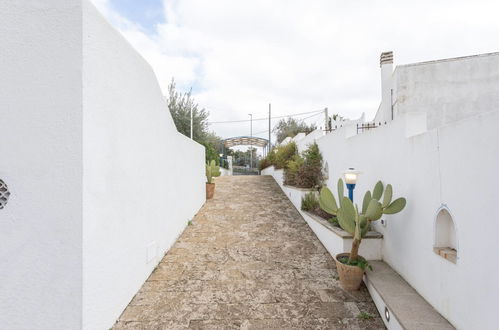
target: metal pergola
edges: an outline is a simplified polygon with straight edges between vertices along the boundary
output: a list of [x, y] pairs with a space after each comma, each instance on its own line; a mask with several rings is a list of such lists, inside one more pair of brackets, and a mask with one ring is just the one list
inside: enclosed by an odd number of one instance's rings
[[223, 142], [225, 148], [228, 148], [240, 145], [248, 145], [252, 146], [265, 148], [268, 144], [268, 140], [264, 138], [256, 137], [242, 136], [238, 136], [240, 137], [235, 137], [224, 139]]
[[[222, 140], [223, 145], [224, 149], [223, 154], [225, 154], [225, 150], [232, 147], [237, 146], [246, 145], [252, 147], [262, 147], [264, 158], [268, 152], [269, 146], [269, 140], [260, 137], [246, 136], [240, 136], [238, 137], [233, 137]], [[250, 167], [253, 168], [253, 162], [251, 157], [250, 162]]]

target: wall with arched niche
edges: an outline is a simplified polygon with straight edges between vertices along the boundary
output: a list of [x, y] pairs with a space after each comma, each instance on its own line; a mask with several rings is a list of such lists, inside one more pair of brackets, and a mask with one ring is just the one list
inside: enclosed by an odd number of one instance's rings
[[439, 209], [436, 216], [435, 223], [435, 229], [434, 252], [440, 256], [456, 264], [457, 258], [458, 247], [457, 240], [457, 233], [454, 221], [452, 216], [447, 206], [443, 205]]

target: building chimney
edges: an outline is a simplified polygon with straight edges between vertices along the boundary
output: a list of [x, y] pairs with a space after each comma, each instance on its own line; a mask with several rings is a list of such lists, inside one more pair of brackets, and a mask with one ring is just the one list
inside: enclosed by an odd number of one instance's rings
[[381, 101], [380, 112], [377, 116], [377, 121], [386, 122], [393, 119], [392, 108], [393, 79], [393, 52], [391, 51], [381, 53], [380, 59], [381, 77]]
[[385, 52], [381, 53], [380, 58], [380, 67], [381, 67], [385, 64], [393, 64], [393, 52], [391, 51], [387, 51], [389, 52]]

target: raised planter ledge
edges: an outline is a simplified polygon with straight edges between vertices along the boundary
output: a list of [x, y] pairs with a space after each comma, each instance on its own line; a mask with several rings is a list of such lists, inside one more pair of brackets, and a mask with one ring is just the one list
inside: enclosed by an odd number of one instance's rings
[[[304, 211], [300, 211], [301, 215], [329, 253], [333, 257], [337, 254], [350, 251], [353, 240], [353, 236], [340, 228], [334, 226], [327, 221], [313, 214]], [[382, 244], [383, 236], [381, 233], [374, 231], [369, 231], [360, 246], [359, 253], [368, 260], [382, 260]]]
[[285, 187], [289, 189], [293, 189], [299, 191], [306, 192], [317, 191], [317, 189], [311, 188], [302, 188], [288, 185], [284, 184], [283, 183], [283, 187]]
[[[333, 257], [337, 254], [350, 251], [353, 240], [353, 236], [340, 228], [334, 226], [325, 220], [312, 214], [301, 210], [301, 198], [308, 192], [315, 189], [306, 189], [287, 186], [279, 182], [276, 176], [272, 175], [290, 201], [300, 213], [309, 226], [316, 235], [323, 245]], [[360, 247], [359, 253], [368, 260], [382, 260], [382, 243], [383, 235], [377, 232], [371, 230], [367, 235]]]
[[383, 320], [388, 330], [399, 330], [403, 329], [410, 330], [435, 329], [442, 330], [451, 330], [455, 328], [442, 316], [421, 296], [396, 272], [389, 265], [382, 261], [371, 261], [370, 263], [373, 269], [367, 271], [364, 277], [364, 281]]
[[[313, 214], [306, 211], [300, 211], [302, 212], [331, 231], [342, 238], [348, 238], [353, 239], [353, 235], [352, 235], [341, 228], [335, 226], [326, 220], [318, 216]], [[383, 235], [380, 233], [376, 231], [369, 231], [363, 239], [382, 239]]]

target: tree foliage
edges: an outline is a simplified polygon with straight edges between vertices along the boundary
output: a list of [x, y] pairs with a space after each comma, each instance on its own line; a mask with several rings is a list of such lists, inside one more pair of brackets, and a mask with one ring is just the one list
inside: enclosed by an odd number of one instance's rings
[[249, 165], [251, 157], [251, 153], [252, 153], [253, 167], [258, 162], [259, 158], [257, 154], [257, 149], [253, 147], [250, 152], [250, 148], [249, 147], [246, 151], [236, 150], [234, 151], [231, 149], [230, 153], [233, 157], [233, 164], [237, 166], [242, 166]]
[[193, 118], [193, 139], [197, 142], [205, 146], [206, 161], [215, 160], [216, 164], [219, 165], [219, 154], [222, 150], [222, 140], [215, 133], [208, 130], [208, 122], [209, 112], [203, 108], [201, 109], [192, 96], [191, 90], [188, 92], [183, 92], [177, 91], [175, 82], [173, 78], [168, 88], [168, 98], [167, 100], [168, 108], [174, 121], [176, 127], [178, 131], [188, 137], [190, 137], [190, 130], [191, 122], [190, 118], [192, 110]]
[[205, 136], [208, 131], [208, 121], [209, 112], [204, 109], [200, 109], [199, 106], [192, 97], [192, 91], [186, 92], [181, 92], [177, 91], [175, 82], [173, 78], [168, 88], [168, 107], [178, 131], [188, 137], [190, 137], [190, 122], [191, 110], [193, 115], [193, 139], [198, 142], [204, 141]]
[[304, 121], [298, 121], [290, 117], [286, 119], [281, 119], [278, 123], [274, 128], [273, 131], [276, 135], [278, 143], [281, 143], [285, 138], [289, 137], [293, 137], [299, 133], [303, 132], [307, 134], [311, 132], [316, 129], [316, 125], [314, 124], [307, 125]]

